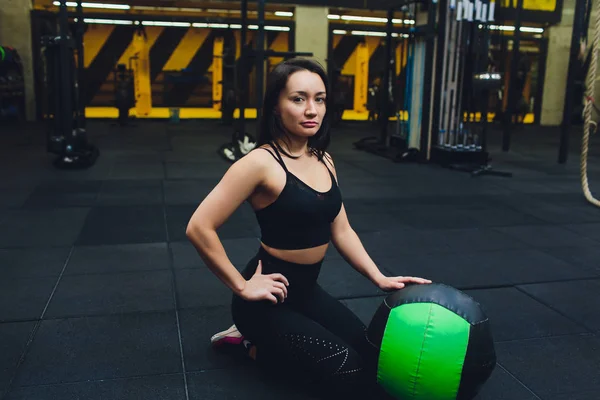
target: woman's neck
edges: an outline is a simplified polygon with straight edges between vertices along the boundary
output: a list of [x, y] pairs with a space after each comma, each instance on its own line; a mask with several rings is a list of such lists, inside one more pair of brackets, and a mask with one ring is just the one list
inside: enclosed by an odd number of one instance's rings
[[284, 139], [280, 139], [278, 144], [283, 148], [291, 155], [295, 157], [300, 157], [306, 155], [308, 152], [308, 139], [299, 139], [287, 137]]

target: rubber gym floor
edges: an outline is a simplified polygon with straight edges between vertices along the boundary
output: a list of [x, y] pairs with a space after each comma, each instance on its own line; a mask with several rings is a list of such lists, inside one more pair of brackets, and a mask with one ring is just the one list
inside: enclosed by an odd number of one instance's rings
[[[204, 265], [184, 236], [186, 224], [194, 209], [229, 167], [215, 152], [231, 132], [214, 121], [185, 121], [178, 124], [139, 120], [134, 127], [118, 128], [105, 121], [88, 121], [89, 140], [102, 152], [95, 166], [84, 171], [62, 171], [51, 167], [53, 156], [45, 152], [43, 125], [26, 125], [2, 129], [0, 141], [0, 399], [70, 399], [218, 400], [225, 399], [307, 399], [316, 397], [296, 385], [266, 378], [251, 362], [235, 355], [216, 352], [209, 346], [210, 335], [230, 325], [229, 292]], [[345, 122], [334, 131], [331, 147], [350, 220], [374, 260], [386, 273], [422, 276], [457, 287], [479, 301], [491, 318], [499, 366], [480, 394], [479, 400], [597, 400], [600, 384], [600, 210], [584, 201], [579, 178], [580, 127], [573, 128], [568, 165], [557, 165], [558, 129], [525, 126], [513, 130], [511, 152], [500, 152], [501, 131], [491, 131], [490, 144], [495, 169], [514, 172], [514, 178], [486, 176], [475, 178], [434, 165], [398, 164], [352, 148], [352, 142], [376, 132], [368, 123]], [[383, 294], [345, 263], [331, 247], [319, 282], [368, 323]], [[251, 210], [243, 205], [218, 232], [232, 261], [241, 268], [258, 248], [258, 230]], [[597, 139], [590, 151], [589, 179], [592, 190], [600, 188], [600, 147]]]

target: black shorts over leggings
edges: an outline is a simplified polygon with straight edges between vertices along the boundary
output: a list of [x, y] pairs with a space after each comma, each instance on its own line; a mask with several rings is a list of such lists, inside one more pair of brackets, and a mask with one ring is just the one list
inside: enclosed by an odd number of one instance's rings
[[[247, 301], [234, 295], [232, 305], [233, 320], [241, 333], [257, 347], [257, 362], [268, 371], [289, 376], [298, 377], [314, 383], [323, 382], [334, 388], [356, 386], [369, 390], [364, 386], [373, 386], [376, 380], [375, 374], [376, 350], [367, 340], [365, 326], [358, 317], [340, 302], [324, 291], [317, 282], [322, 262], [310, 265], [292, 263], [281, 260], [269, 254], [261, 247], [257, 255], [251, 259], [241, 274], [248, 280], [254, 274], [259, 260], [262, 260], [263, 274], [282, 273], [289, 281], [288, 296], [283, 303], [274, 304], [268, 301]], [[370, 398], [374, 398], [372, 391]]]

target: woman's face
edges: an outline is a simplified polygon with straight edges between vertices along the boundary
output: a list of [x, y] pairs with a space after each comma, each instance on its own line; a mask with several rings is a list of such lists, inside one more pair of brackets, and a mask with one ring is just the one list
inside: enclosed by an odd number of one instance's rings
[[326, 110], [326, 91], [324, 83], [319, 75], [309, 71], [304, 70], [293, 73], [289, 76], [286, 87], [280, 93], [277, 111], [281, 119], [284, 128], [291, 134], [303, 137], [308, 137], [313, 136], [318, 132], [324, 117]]

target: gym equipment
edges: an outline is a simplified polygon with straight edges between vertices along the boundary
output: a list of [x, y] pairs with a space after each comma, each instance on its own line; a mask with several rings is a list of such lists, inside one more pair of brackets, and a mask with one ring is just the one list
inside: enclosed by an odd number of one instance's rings
[[[596, 9], [596, 18], [594, 28], [594, 33], [592, 46], [590, 67], [587, 74], [586, 83], [587, 88], [584, 112], [584, 131], [582, 141], [582, 149], [580, 165], [581, 181], [584, 195], [587, 201], [595, 206], [600, 207], [600, 200], [594, 198], [588, 186], [587, 167], [587, 160], [589, 140], [590, 130], [591, 125], [594, 125], [594, 131], [597, 132], [598, 125], [596, 121], [592, 121], [592, 109], [595, 108], [594, 101], [595, 87], [598, 57], [600, 42], [600, 10]], [[591, 13], [591, 3], [588, 12], [590, 16]]]
[[118, 118], [117, 123], [121, 126], [126, 126], [129, 121], [129, 110], [136, 105], [134, 83], [134, 73], [130, 66], [128, 69], [125, 64], [119, 64], [114, 71], [115, 105], [118, 110]]
[[[266, 60], [270, 57], [282, 57], [285, 59], [301, 56], [312, 57], [314, 53], [304, 52], [282, 52], [265, 50], [265, 0], [257, 0], [257, 26], [256, 47], [254, 50], [249, 48], [245, 45], [248, 26], [248, 0], [243, 0], [241, 7], [241, 32], [240, 36], [241, 56], [241, 65], [250, 65], [253, 61], [255, 69], [256, 75], [257, 120], [260, 120], [264, 87], [264, 65]], [[231, 141], [220, 146], [217, 152], [224, 159], [229, 162], [234, 162], [244, 156], [256, 146], [256, 141], [253, 136], [246, 132], [245, 121], [245, 111], [247, 104], [247, 97], [249, 85], [247, 73], [241, 73], [241, 79], [239, 91], [238, 90], [240, 99], [239, 104], [240, 115], [237, 122], [237, 126], [232, 135]]]
[[516, 15], [514, 24], [515, 30], [512, 46], [512, 51], [508, 89], [507, 97], [508, 99], [507, 106], [503, 118], [503, 127], [502, 150], [505, 152], [509, 151], [513, 118], [515, 115], [516, 105], [520, 97], [520, 94], [516, 87], [517, 85], [517, 80], [516, 78], [518, 73], [521, 35], [521, 30], [523, 14], [523, 6], [524, 0], [517, 0]]
[[81, 1], [77, 1], [77, 15], [76, 32], [74, 36], [69, 32], [67, 6], [66, 1], [60, 1], [58, 19], [59, 31], [57, 35], [42, 36], [42, 44], [46, 70], [45, 83], [48, 96], [47, 102], [49, 122], [47, 136], [47, 151], [58, 155], [54, 162], [54, 166], [60, 169], [75, 169], [88, 168], [94, 164], [99, 154], [99, 150], [88, 142], [85, 126], [85, 115], [80, 93], [83, 70], [83, 47], [82, 38], [84, 30], [83, 15]]
[[[512, 177], [511, 173], [492, 170], [485, 140], [487, 132], [488, 116], [488, 106], [490, 91], [499, 88], [502, 83], [502, 75], [491, 70], [488, 64], [489, 34], [489, 23], [495, 19], [493, 3], [487, 0], [471, 3], [467, 0], [450, 0], [438, 37], [439, 44], [438, 57], [442, 58], [441, 69], [438, 74], [440, 81], [438, 88], [439, 92], [435, 100], [437, 108], [436, 113], [437, 119], [434, 125], [434, 133], [437, 128], [435, 144], [431, 145], [431, 160], [445, 167], [465, 172], [470, 172], [472, 176], [489, 175]], [[481, 115], [477, 124], [477, 110]]]
[[[493, 170], [489, 162], [489, 158], [487, 150], [487, 139], [488, 107], [490, 92], [498, 89], [502, 83], [502, 74], [485, 72], [474, 75], [472, 80], [475, 108], [479, 103], [480, 107], [480, 123], [461, 123], [460, 134], [458, 138], [457, 151], [464, 151], [463, 157], [453, 157], [449, 154], [447, 167], [457, 170], [470, 173], [474, 176], [491, 175], [505, 177], [512, 177], [513, 173]], [[456, 159], [460, 159], [460, 163], [456, 163]], [[452, 147], [451, 152], [456, 153]], [[481, 155], [485, 156], [482, 160]]]
[[[433, 57], [427, 57], [433, 50], [435, 43], [432, 41], [436, 23], [437, 0], [425, 1], [400, 2], [397, 6], [404, 11], [404, 19], [416, 19], [417, 5], [428, 4], [428, 19], [426, 25], [400, 30], [397, 35], [409, 38], [400, 42], [401, 50], [396, 50], [398, 45], [392, 39], [393, 31], [394, 9], [388, 9], [385, 49], [386, 49], [385, 64], [383, 68], [384, 74], [379, 92], [380, 100], [380, 108], [378, 117], [379, 135], [364, 138], [354, 143], [354, 148], [385, 157], [395, 162], [417, 161], [422, 158], [423, 139], [422, 132], [429, 130], [429, 96], [425, 94], [431, 91], [430, 79], [424, 79], [431, 73]], [[402, 65], [404, 57], [406, 60], [403, 82], [399, 82], [396, 72], [396, 57]], [[389, 133], [390, 117], [396, 116], [395, 128]], [[400, 52], [402, 56], [398, 58], [396, 52]]]
[[16, 49], [6, 46], [0, 46], [0, 121], [16, 121], [23, 120], [25, 116], [25, 89], [23, 73], [23, 66], [19, 55]]
[[[577, 0], [575, 4], [572, 34], [570, 48], [570, 53], [563, 111], [558, 158], [558, 163], [565, 164], [568, 158], [569, 139], [572, 122], [574, 115], [574, 105], [577, 100], [575, 98], [576, 84], [575, 82], [578, 75], [588, 75], [585, 71], [587, 66], [588, 73], [593, 65], [589, 57], [594, 54], [595, 48], [593, 46], [587, 58], [581, 56], [581, 47], [587, 43], [589, 23], [592, 11], [592, 0]], [[584, 85], [589, 87], [586, 76]], [[587, 101], [584, 100], [584, 109]]]
[[379, 349], [377, 369], [377, 382], [389, 394], [399, 400], [468, 400], [474, 398], [491, 375], [496, 365], [496, 354], [489, 320], [478, 303], [461, 291], [443, 284], [432, 283], [424, 285], [410, 285], [386, 297], [375, 313], [369, 325], [367, 333], [368, 340]]

